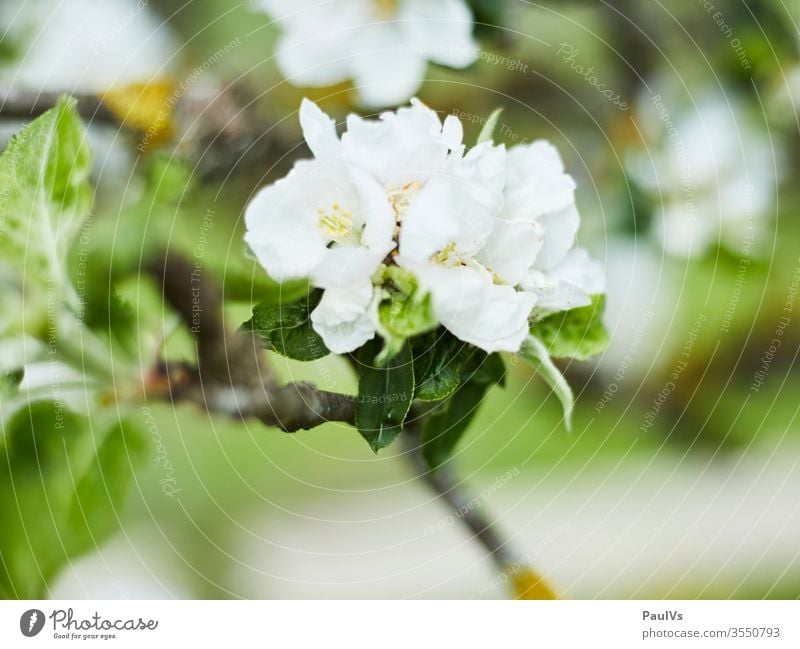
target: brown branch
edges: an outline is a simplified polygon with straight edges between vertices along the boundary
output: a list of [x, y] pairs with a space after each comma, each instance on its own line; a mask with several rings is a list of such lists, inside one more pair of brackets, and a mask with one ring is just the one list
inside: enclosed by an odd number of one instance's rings
[[[57, 104], [58, 100], [64, 93], [48, 92], [39, 92], [12, 90], [4, 90], [0, 95], [0, 118], [9, 119], [28, 120], [39, 116]], [[69, 93], [78, 101], [78, 110], [82, 118], [88, 122], [108, 124], [118, 126], [120, 122], [114, 115], [103, 103], [99, 96], [88, 93]]]
[[557, 594], [543, 578], [527, 564], [527, 558], [514, 551], [510, 540], [502, 536], [497, 525], [489, 519], [468, 495], [461, 482], [456, 478], [449, 467], [444, 466], [432, 471], [423, 457], [421, 435], [421, 418], [412, 414], [411, 421], [405, 426], [403, 438], [405, 442], [407, 455], [418, 478], [422, 480], [449, 505], [473, 536], [486, 550], [501, 574], [505, 575], [512, 587], [513, 595], [516, 599], [557, 599]]
[[417, 417], [404, 429], [404, 437], [407, 455], [417, 475], [454, 510], [474, 536], [483, 546], [502, 572], [519, 560], [519, 555], [513, 551], [508, 540], [503, 538], [496, 527], [473, 502], [466, 492], [461, 481], [459, 481], [448, 466], [443, 466], [433, 471], [428, 465], [422, 453], [422, 446], [420, 424], [421, 420]]
[[224, 324], [219, 290], [214, 282], [207, 278], [201, 268], [173, 252], [152, 260], [145, 269], [161, 283], [164, 299], [180, 316], [195, 338], [197, 350], [197, 367], [180, 364], [161, 364], [150, 378], [151, 395], [167, 397], [172, 401], [189, 401], [200, 404], [208, 411], [222, 413], [238, 419], [255, 418], [270, 426], [275, 426], [287, 432], [311, 428], [332, 421], [354, 424], [356, 399], [352, 396], [320, 390], [310, 383], [298, 382], [280, 386], [265, 359], [257, 335], [240, 331], [229, 331]]
[[[196, 164], [198, 172], [203, 178], [225, 176], [237, 168], [257, 168], [279, 164], [287, 152], [296, 148], [296, 143], [284, 141], [272, 123], [267, 125], [257, 112], [257, 102], [243, 90], [234, 86], [218, 85], [209, 88], [195, 88], [173, 95], [175, 104], [170, 110], [169, 121], [174, 122], [175, 132], [170, 141], [184, 155]], [[56, 105], [62, 92], [41, 92], [0, 89], [0, 119], [28, 120], [37, 117]], [[141, 126], [122, 118], [107, 107], [100, 95], [69, 92], [77, 100], [80, 116], [89, 123], [125, 128], [142, 137]], [[153, 141], [148, 139], [138, 144], [154, 145]]]

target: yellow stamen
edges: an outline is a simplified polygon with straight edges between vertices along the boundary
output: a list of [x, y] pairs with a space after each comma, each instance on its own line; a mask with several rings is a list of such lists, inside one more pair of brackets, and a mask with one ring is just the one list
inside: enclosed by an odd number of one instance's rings
[[355, 235], [353, 228], [353, 220], [352, 213], [348, 210], [344, 209], [337, 201], [331, 205], [330, 209], [318, 208], [318, 226], [320, 230], [325, 236], [338, 243], [355, 240]]
[[456, 245], [454, 241], [445, 246], [442, 250], [432, 256], [432, 262], [443, 265], [457, 265], [461, 263], [456, 252]]
[[411, 182], [398, 189], [387, 192], [388, 198], [395, 215], [397, 222], [401, 223], [413, 199], [419, 192], [422, 188], [422, 185], [416, 182]]

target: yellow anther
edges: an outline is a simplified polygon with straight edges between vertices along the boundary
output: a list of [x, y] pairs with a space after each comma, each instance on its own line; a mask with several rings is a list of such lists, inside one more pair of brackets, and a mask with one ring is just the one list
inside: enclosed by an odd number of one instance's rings
[[417, 182], [411, 182], [398, 189], [392, 190], [387, 192], [388, 198], [398, 224], [402, 222], [409, 207], [413, 199], [419, 192], [423, 186]]
[[443, 265], [458, 265], [460, 261], [456, 252], [456, 245], [454, 241], [448, 244], [437, 253], [433, 255], [432, 260], [435, 263]]
[[328, 238], [336, 242], [355, 242], [356, 238], [353, 228], [353, 220], [352, 213], [348, 210], [342, 208], [340, 204], [337, 202], [332, 204], [329, 210], [322, 208], [317, 208], [318, 218], [318, 226], [321, 232]]

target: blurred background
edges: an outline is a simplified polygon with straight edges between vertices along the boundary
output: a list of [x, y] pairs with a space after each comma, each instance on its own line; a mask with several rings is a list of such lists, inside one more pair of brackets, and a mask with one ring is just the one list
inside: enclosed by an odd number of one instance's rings
[[[506, 389], [495, 388], [450, 462], [480, 506], [566, 598], [800, 598], [800, 374], [797, 370], [800, 273], [800, 7], [795, 0], [720, 0], [664, 4], [649, 0], [539, 2], [471, 0], [479, 46], [476, 63], [464, 71], [430, 66], [418, 97], [438, 111], [461, 116], [471, 143], [494, 108], [503, 108], [496, 139], [511, 145], [545, 137], [557, 146], [578, 186], [582, 244], [606, 264], [610, 350], [598, 361], [562, 366], [578, 397], [572, 433], [564, 430], [559, 402], [527, 366], [510, 357]], [[301, 98], [308, 95], [339, 120], [359, 108], [353, 88], [296, 89], [279, 76], [272, 54], [278, 29], [256, 5], [228, 0], [3, 0], [0, 10], [0, 136], [4, 141], [26, 120], [15, 107], [65, 91], [84, 99], [105, 95], [104, 104], [85, 115], [95, 155], [96, 197], [86, 244], [74, 256], [86, 255], [99, 289], [86, 298], [103, 305], [109, 284], [148, 315], [135, 324], [159, 343], [164, 317], [158, 289], [138, 272], [142, 251], [166, 244], [199, 258], [224, 287], [230, 326], [246, 321], [254, 301], [292, 292], [271, 282], [245, 252], [241, 211], [255, 191], [305, 156], [296, 113]], [[152, 403], [138, 412], [152, 442], [150, 461], [136, 477], [117, 536], [64, 570], [49, 593], [56, 598], [500, 598], [509, 596], [489, 559], [445, 507], [417, 481], [396, 448], [374, 455], [353, 428], [332, 424], [294, 435], [210, 416], [191, 407]], [[282, 377], [315, 381], [321, 388], [355, 392], [355, 379], [341, 358], [303, 364], [275, 358]], [[192, 358], [191, 340], [176, 330], [163, 343], [169, 358]]]

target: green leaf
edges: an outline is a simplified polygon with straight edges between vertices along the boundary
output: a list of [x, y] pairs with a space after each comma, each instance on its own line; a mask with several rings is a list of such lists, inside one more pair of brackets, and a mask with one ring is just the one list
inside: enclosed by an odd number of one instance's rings
[[[91, 192], [88, 180], [91, 168], [91, 153], [73, 98], [62, 98], [55, 107], [42, 115], [14, 136], [0, 158], [0, 223], [4, 224], [0, 254], [15, 267], [24, 266], [21, 271], [28, 282], [35, 282], [46, 291], [49, 283], [54, 281], [62, 295], [68, 283], [66, 260], [68, 250], [90, 208]], [[70, 285], [66, 298], [71, 298], [73, 291]]]
[[477, 143], [480, 144], [486, 142], [493, 142], [494, 132], [496, 128], [503, 110], [501, 107], [493, 111], [487, 119], [481, 130], [477, 139]]
[[111, 426], [92, 426], [88, 419], [66, 410], [56, 401], [33, 402], [12, 416], [5, 429], [6, 445], [0, 453], [0, 518], [2, 525], [0, 542], [0, 596], [19, 598], [42, 598], [46, 593], [46, 585], [75, 556], [98, 545], [115, 529], [124, 494], [130, 483], [133, 469], [141, 458], [145, 435], [128, 421], [117, 421]]
[[495, 385], [504, 383], [505, 367], [500, 353], [489, 354], [471, 345], [465, 344], [443, 329], [418, 340], [416, 344], [415, 373], [419, 366], [418, 380], [415, 397], [421, 401], [442, 400], [439, 404], [432, 407], [425, 420], [422, 437], [424, 457], [432, 468], [439, 466], [449, 457], [461, 437], [468, 427], [489, 388]]
[[73, 499], [67, 512], [65, 528], [70, 542], [69, 546], [71, 554], [83, 553], [96, 547], [98, 540], [105, 538], [117, 530], [120, 513], [130, 486], [133, 482], [135, 469], [145, 457], [147, 447], [144, 433], [132, 421], [124, 420], [113, 425], [102, 441], [94, 457], [75, 488]]
[[568, 431], [571, 430], [571, 419], [574, 406], [574, 398], [571, 388], [558, 368], [554, 364], [544, 343], [534, 336], [528, 336], [520, 352], [521, 357], [535, 367], [560, 400], [563, 410], [565, 425]]
[[322, 339], [311, 326], [310, 315], [319, 302], [322, 292], [316, 289], [301, 300], [288, 304], [278, 304], [263, 302], [254, 308], [252, 318], [243, 324], [243, 330], [252, 331], [260, 335], [266, 347], [292, 359], [303, 361], [317, 360], [326, 356], [329, 352]]
[[461, 367], [467, 359], [470, 353], [467, 345], [442, 328], [427, 336], [421, 337], [414, 342], [414, 361], [416, 381], [415, 392], [415, 399], [423, 401], [436, 401], [444, 399], [454, 392], [461, 382]]
[[386, 343], [377, 360], [378, 364], [383, 365], [400, 351], [406, 340], [432, 330], [438, 323], [433, 313], [430, 294], [422, 291], [415, 276], [408, 271], [399, 267], [389, 267], [384, 270], [384, 278], [390, 282], [384, 292], [387, 297], [378, 305], [378, 331]]
[[496, 385], [505, 386], [505, 366], [502, 357], [499, 353], [488, 354], [476, 348], [463, 369], [464, 375], [464, 380], [468, 380], [489, 387]]
[[414, 391], [414, 380], [413, 359], [409, 344], [403, 345], [401, 351], [384, 366], [378, 366], [375, 359], [380, 343], [376, 340], [372, 340], [359, 350], [357, 357], [359, 377], [359, 392], [356, 410], [356, 426], [361, 434], [376, 452], [392, 443], [401, 431], [412, 402]]
[[583, 361], [604, 352], [609, 345], [609, 336], [601, 321], [606, 299], [604, 295], [594, 295], [590, 305], [573, 309], [548, 316], [534, 323], [531, 328], [531, 334], [541, 340], [553, 358], [570, 358]]
[[472, 381], [467, 381], [459, 387], [449, 398], [436, 408], [426, 417], [422, 432], [423, 455], [431, 468], [436, 468], [446, 461], [452, 453], [458, 442], [466, 431], [478, 410], [489, 386], [485, 384]]

